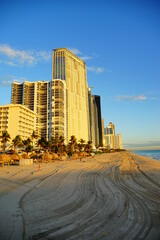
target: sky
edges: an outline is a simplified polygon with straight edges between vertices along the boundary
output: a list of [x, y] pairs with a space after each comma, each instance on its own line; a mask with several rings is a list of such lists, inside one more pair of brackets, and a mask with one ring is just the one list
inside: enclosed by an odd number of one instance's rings
[[160, 147], [160, 2], [156, 0], [132, 0], [128, 1], [124, 0], [119, 1], [113, 0], [86, 1], [40, 0], [0, 0], [0, 105], [8, 104], [11, 100], [11, 83], [14, 81], [22, 82], [43, 80], [50, 81], [52, 77], [52, 50], [55, 48], [67, 48], [86, 62], [88, 86], [92, 86], [92, 94], [101, 96], [102, 117], [104, 118], [105, 127], [111, 122], [115, 123], [116, 132], [122, 134], [124, 147], [128, 149], [140, 147]]

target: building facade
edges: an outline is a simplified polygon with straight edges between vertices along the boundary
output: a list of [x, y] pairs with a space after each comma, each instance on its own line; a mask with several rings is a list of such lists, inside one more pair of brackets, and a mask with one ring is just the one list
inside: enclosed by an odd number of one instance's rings
[[[9, 105], [1, 106], [0, 107], [0, 135], [2, 135], [2, 133], [6, 131], [10, 134], [11, 140], [17, 136], [18, 135], [20, 135], [21, 139], [24, 140], [31, 137], [32, 133], [36, 130], [36, 113], [32, 111], [26, 107], [22, 105], [18, 104], [7, 104]], [[0, 141], [0, 148], [2, 148], [2, 144]]]
[[92, 119], [92, 142], [93, 146], [97, 147], [102, 146], [103, 146], [102, 133], [102, 122], [101, 111], [101, 107], [100, 96], [94, 95], [92, 95], [91, 98], [91, 103]]
[[104, 134], [105, 132], [104, 137], [104, 144], [107, 148], [112, 149], [123, 149], [123, 143], [121, 134], [116, 134], [115, 131], [115, 126], [111, 121], [108, 126], [105, 129]]
[[49, 113], [50, 111], [49, 128], [49, 138], [53, 137], [56, 138], [63, 136], [65, 140], [65, 143], [67, 143], [66, 139], [68, 139], [67, 118], [67, 94], [66, 85], [65, 81], [58, 79], [54, 80], [53, 79], [50, 83], [50, 108]]
[[12, 90], [11, 103], [14, 104], [21, 104], [27, 107], [31, 110], [35, 112], [37, 114], [36, 121], [36, 133], [37, 133], [39, 137], [44, 137], [48, 140], [48, 134], [49, 134], [48, 130], [48, 126], [49, 122], [48, 123], [49, 115], [49, 110], [48, 112], [49, 106], [49, 82], [45, 81], [30, 82], [26, 81], [25, 82], [20, 84], [20, 83], [13, 82], [12, 85]]
[[123, 149], [123, 143], [121, 134], [117, 134], [115, 137], [115, 148], [118, 149]]
[[108, 148], [113, 149], [115, 149], [115, 125], [111, 122], [110, 121], [108, 126], [107, 126], [105, 131], [106, 133], [104, 136], [105, 140], [105, 144]]
[[89, 122], [88, 103], [88, 90], [87, 81], [86, 66], [85, 62], [76, 56], [71, 52], [63, 47], [59, 49], [53, 49], [53, 58], [52, 77], [52, 81], [59, 79], [63, 80], [66, 84], [67, 98], [66, 110], [67, 114], [66, 119], [67, 119], [66, 123], [67, 133], [67, 143], [73, 134], [78, 140], [83, 138], [87, 142], [89, 139], [89, 125], [88, 127]]

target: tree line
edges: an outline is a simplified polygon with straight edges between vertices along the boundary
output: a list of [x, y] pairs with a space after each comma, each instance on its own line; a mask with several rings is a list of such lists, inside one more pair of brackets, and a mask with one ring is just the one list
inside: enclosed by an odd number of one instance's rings
[[[63, 136], [60, 136], [56, 138], [52, 137], [47, 141], [44, 137], [38, 138], [38, 136], [34, 130], [31, 136], [31, 137], [24, 140], [21, 139], [20, 135], [17, 135], [12, 141], [10, 148], [11, 149], [16, 153], [18, 149], [22, 149], [28, 153], [29, 152], [34, 151], [39, 152], [43, 151], [52, 153], [56, 153], [60, 155], [66, 152], [69, 156], [73, 155], [76, 152], [80, 152], [84, 151], [90, 153], [92, 148], [92, 142], [88, 140], [87, 144], [84, 139], [80, 139], [78, 142], [76, 138], [73, 134], [71, 137], [68, 144], [66, 146], [64, 143], [65, 140]], [[6, 146], [7, 142], [9, 142], [11, 138], [9, 133], [6, 131], [4, 132], [3, 132], [1, 136], [0, 136], [3, 148], [3, 153], [7, 152], [6, 151]]]

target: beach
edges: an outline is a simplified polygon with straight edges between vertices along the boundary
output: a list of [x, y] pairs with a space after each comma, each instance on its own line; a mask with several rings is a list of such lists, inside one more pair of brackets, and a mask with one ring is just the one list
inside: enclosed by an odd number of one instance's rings
[[143, 239], [156, 240], [160, 239], [160, 161], [155, 160], [126, 151], [121, 152], [98, 154], [94, 157], [89, 157], [81, 159], [69, 159], [65, 161], [56, 161], [52, 163], [35, 163], [29, 166], [6, 166], [0, 169], [0, 239], [4, 240], [8, 239], [12, 240], [31, 239], [83, 239], [87, 240], [106, 239], [110, 240], [119, 239]]

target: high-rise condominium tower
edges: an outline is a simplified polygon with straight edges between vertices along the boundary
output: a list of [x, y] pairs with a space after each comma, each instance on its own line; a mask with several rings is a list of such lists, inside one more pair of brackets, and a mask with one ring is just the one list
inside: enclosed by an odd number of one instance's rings
[[109, 124], [106, 128], [105, 143], [106, 141], [105, 145], [112, 149], [115, 149], [115, 125], [111, 122], [109, 122]]
[[82, 138], [87, 142], [89, 138], [89, 128], [88, 123], [89, 125], [88, 112], [88, 88], [87, 83], [86, 66], [83, 61], [68, 50], [64, 48], [58, 49], [53, 49], [53, 60], [52, 77], [52, 81], [59, 79], [65, 81], [66, 89], [66, 132], [67, 132], [66, 136], [68, 141], [73, 134], [78, 140]]
[[94, 147], [98, 147], [103, 145], [102, 136], [102, 128], [101, 105], [100, 96], [95, 95], [91, 95], [90, 88], [88, 93], [90, 97], [89, 100], [90, 109], [89, 116], [91, 133], [90, 133], [92, 144]]
[[12, 85], [12, 90], [11, 103], [14, 104], [22, 104], [24, 105], [37, 114], [36, 121], [36, 129], [37, 133], [41, 138], [42, 136], [47, 139], [48, 139], [48, 118], [49, 94], [49, 82], [40, 81], [36, 82], [30, 82], [26, 81], [23, 83], [19, 83], [13, 82]]

